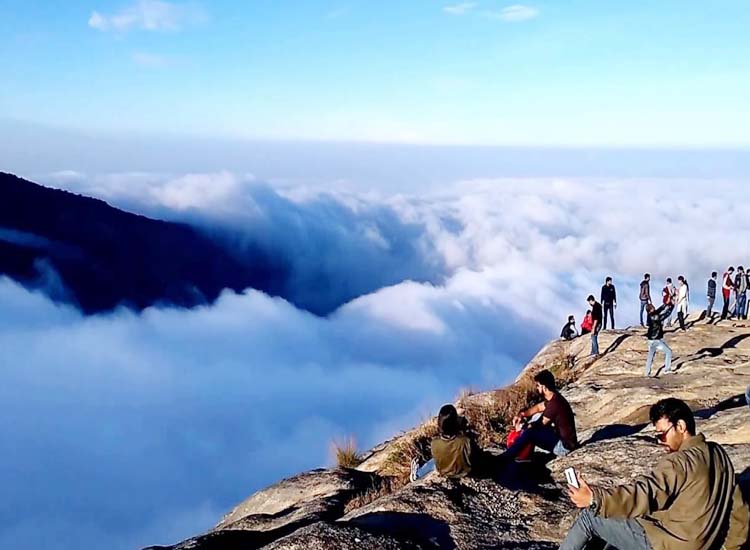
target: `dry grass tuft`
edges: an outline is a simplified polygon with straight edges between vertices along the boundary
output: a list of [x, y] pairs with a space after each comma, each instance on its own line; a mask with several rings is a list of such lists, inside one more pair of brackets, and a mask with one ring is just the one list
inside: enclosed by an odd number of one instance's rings
[[372, 487], [354, 497], [346, 503], [344, 510], [344, 514], [360, 508], [380, 498], [391, 494], [404, 486], [407, 481], [393, 477], [384, 477]]
[[358, 451], [357, 448], [356, 442], [353, 437], [350, 437], [343, 442], [334, 442], [332, 446], [337, 466], [340, 468], [355, 468], [362, 463], [362, 457]]

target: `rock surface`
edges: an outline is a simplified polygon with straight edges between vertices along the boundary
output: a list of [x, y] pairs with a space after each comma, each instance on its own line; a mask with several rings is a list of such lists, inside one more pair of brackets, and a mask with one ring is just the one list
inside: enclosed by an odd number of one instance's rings
[[[564, 469], [573, 465], [590, 483], [608, 485], [626, 482], [634, 476], [648, 472], [665, 451], [656, 444], [648, 418], [649, 407], [657, 400], [671, 395], [689, 401], [698, 419], [698, 431], [724, 445], [742, 479], [750, 482], [750, 411], [744, 401], [744, 390], [750, 378], [750, 326], [725, 321], [715, 324], [692, 318], [688, 331], [669, 331], [665, 338], [674, 351], [673, 374], [659, 374], [664, 357], [658, 354], [653, 369], [659, 376], [650, 379], [643, 376], [647, 350], [644, 329], [610, 330], [599, 335], [602, 354], [596, 361], [588, 356], [590, 341], [587, 336], [570, 342], [555, 341], [546, 346], [525, 368], [533, 371], [565, 358], [572, 364], [577, 379], [562, 391], [574, 408], [580, 438], [585, 445], [566, 457], [528, 465], [513, 464], [491, 479], [444, 480], [433, 474], [345, 513], [348, 500], [371, 490], [381, 482], [378, 475], [392, 446], [398, 444], [400, 436], [373, 449], [357, 471], [319, 470], [293, 477], [253, 495], [224, 518], [211, 533], [173, 546], [170, 550], [266, 548], [270, 550], [459, 548], [474, 549], [526, 548], [531, 550], [556, 548], [577, 514], [565, 495]], [[488, 394], [479, 394], [470, 398], [480, 403]]]

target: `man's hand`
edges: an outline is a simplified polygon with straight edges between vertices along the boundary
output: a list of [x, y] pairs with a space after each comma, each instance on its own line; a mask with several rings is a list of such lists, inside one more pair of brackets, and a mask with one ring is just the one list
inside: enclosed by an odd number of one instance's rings
[[580, 488], [578, 489], [568, 484], [568, 494], [571, 500], [576, 506], [578, 508], [586, 508], [591, 505], [593, 498], [593, 494], [589, 486], [579, 474], [578, 479]]

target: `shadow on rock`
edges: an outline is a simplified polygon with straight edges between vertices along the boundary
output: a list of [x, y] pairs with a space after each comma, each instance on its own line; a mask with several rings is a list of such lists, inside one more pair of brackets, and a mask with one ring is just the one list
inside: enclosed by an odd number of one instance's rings
[[604, 426], [598, 429], [592, 434], [590, 438], [582, 443], [585, 445], [596, 442], [630, 436], [639, 432], [647, 426], [646, 422], [641, 424], [632, 425], [624, 424], [615, 424]]
[[449, 525], [445, 522], [425, 514], [384, 511], [369, 514], [352, 519], [348, 523], [374, 534], [386, 534], [400, 538], [410, 539], [418, 543], [424, 548], [447, 549], [456, 549], [457, 545], [451, 536]]

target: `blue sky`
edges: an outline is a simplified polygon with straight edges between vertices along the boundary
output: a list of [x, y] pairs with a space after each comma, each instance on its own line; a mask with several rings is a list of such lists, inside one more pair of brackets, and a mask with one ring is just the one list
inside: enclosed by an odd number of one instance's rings
[[302, 2], [226, 0], [198, 3], [121, 0], [53, 1], [0, 0], [0, 30], [4, 37], [0, 55], [4, 76], [0, 94], [0, 118], [92, 132], [195, 137], [545, 146], [666, 147], [750, 147], [750, 13], [745, 2], [662, 1], [658, 2], [542, 1], [522, 4], [485, 0], [475, 2], [412, 0], [407, 2], [321, 1]]

